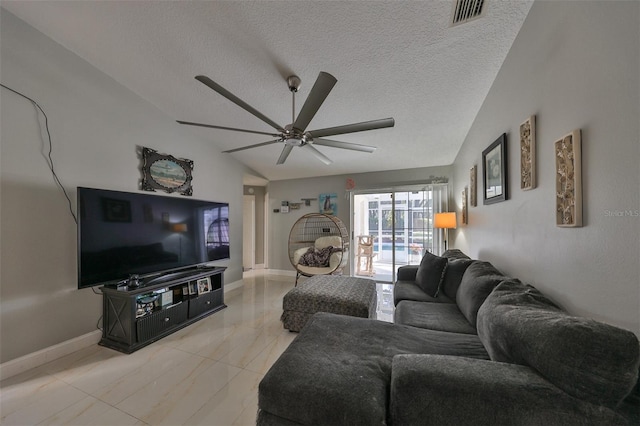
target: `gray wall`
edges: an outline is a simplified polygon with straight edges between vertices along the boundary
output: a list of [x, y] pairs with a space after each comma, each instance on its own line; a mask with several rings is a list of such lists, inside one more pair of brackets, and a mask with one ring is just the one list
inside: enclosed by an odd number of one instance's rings
[[[587, 316], [628, 329], [640, 335], [640, 261], [639, 143], [640, 91], [640, 2], [558, 2], [536, 1], [505, 61], [454, 163], [456, 201], [460, 210], [460, 193], [469, 181], [469, 169], [477, 163], [480, 177], [482, 151], [504, 131], [508, 134], [511, 192], [509, 201], [483, 207], [481, 177], [478, 186], [479, 207], [469, 207], [469, 224], [458, 229], [452, 244], [473, 256], [490, 261], [498, 268], [538, 287], [572, 313]], [[555, 165], [553, 142], [576, 128], [582, 129], [583, 166], [584, 228], [560, 228], [555, 226]], [[519, 125], [531, 114], [537, 115], [538, 188], [523, 192], [519, 185]]]
[[[320, 193], [336, 193], [338, 200], [337, 215], [350, 230], [350, 222], [351, 218], [349, 193], [345, 190], [347, 177], [353, 179], [356, 184], [355, 190], [378, 188], [389, 188], [393, 186], [427, 183], [438, 178], [450, 178], [452, 171], [451, 166], [398, 170], [302, 179], [275, 181], [269, 183], [267, 189], [269, 196], [268, 221], [269, 269], [295, 271], [288, 258], [288, 239], [290, 230], [298, 219], [305, 214], [319, 212], [318, 197]], [[292, 210], [288, 213], [273, 213], [273, 209], [281, 209], [281, 201], [300, 202], [302, 198], [310, 198], [314, 199], [308, 207], [303, 204], [299, 210]]]
[[[54, 147], [53, 155], [57, 173], [69, 192], [75, 211], [75, 187], [84, 186], [136, 192], [140, 176], [136, 145], [145, 146], [180, 157], [194, 159], [194, 198], [229, 202], [232, 217], [241, 217], [242, 201], [242, 178], [245, 168], [229, 157], [224, 157], [207, 141], [198, 139], [154, 107], [70, 52], [2, 9], [0, 30], [2, 83], [22, 92], [36, 100], [47, 113]], [[93, 331], [102, 313], [101, 297], [93, 293], [91, 289], [77, 290], [76, 255], [76, 227], [63, 194], [55, 184], [43, 154], [48, 150], [43, 118], [29, 101], [1, 88], [1, 178], [0, 331], [2, 338], [0, 363]], [[231, 220], [232, 260], [227, 262], [226, 283], [240, 279], [242, 272], [242, 220]]]

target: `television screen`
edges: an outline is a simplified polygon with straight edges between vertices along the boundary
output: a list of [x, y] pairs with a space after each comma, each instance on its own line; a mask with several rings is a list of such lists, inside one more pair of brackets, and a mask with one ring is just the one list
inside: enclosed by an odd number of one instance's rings
[[133, 193], [78, 187], [77, 191], [78, 213], [78, 288], [119, 283], [134, 274], [144, 277], [205, 264], [212, 261], [229, 258], [229, 204], [225, 203], [139, 193]]

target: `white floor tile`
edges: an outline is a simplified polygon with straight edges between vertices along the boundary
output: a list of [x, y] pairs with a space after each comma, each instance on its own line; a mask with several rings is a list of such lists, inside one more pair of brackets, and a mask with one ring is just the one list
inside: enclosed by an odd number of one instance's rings
[[259, 383], [262, 379], [263, 375], [246, 370], [244, 370], [235, 377], [222, 389], [218, 392], [192, 416], [185, 423], [189, 425], [232, 425], [243, 414], [246, 409], [254, 412], [254, 423], [257, 410], [257, 391]]
[[[294, 287], [294, 278], [274, 276], [262, 273], [250, 273], [244, 280], [243, 286], [225, 294], [226, 308], [161, 340], [128, 355], [96, 345], [73, 353], [37, 368], [0, 382], [0, 425], [154, 425], [158, 424], [225, 425], [255, 425], [257, 409], [257, 390], [260, 380], [297, 335], [284, 329], [280, 320], [283, 296]], [[393, 319], [393, 286], [378, 284], [378, 319], [389, 321]]]
[[[32, 425], [37, 424], [88, 397], [85, 393], [51, 376], [40, 376], [23, 384], [12, 385], [6, 394], [4, 386], [2, 390], [2, 401], [0, 405], [1, 413], [0, 423], [4, 425]], [[21, 388], [17, 391], [16, 387]]]
[[86, 426], [93, 425], [134, 425], [143, 424], [140, 420], [125, 413], [95, 398], [88, 396], [77, 403], [44, 420], [40, 425], [82, 425]]

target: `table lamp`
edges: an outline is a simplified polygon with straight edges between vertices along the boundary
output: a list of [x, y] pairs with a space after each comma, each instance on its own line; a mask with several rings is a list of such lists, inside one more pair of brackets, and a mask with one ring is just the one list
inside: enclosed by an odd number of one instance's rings
[[435, 213], [434, 218], [434, 228], [439, 229], [445, 229], [444, 246], [446, 252], [447, 249], [448, 233], [448, 229], [456, 229], [457, 225], [455, 212], [444, 212], [440, 213]]
[[181, 263], [182, 259], [182, 234], [188, 232], [188, 227], [186, 223], [176, 223], [171, 225], [171, 230], [174, 232], [179, 234], [179, 260]]

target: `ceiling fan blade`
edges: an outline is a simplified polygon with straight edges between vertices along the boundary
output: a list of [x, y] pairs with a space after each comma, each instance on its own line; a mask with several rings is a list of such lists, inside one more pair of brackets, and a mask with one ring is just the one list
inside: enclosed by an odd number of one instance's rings
[[324, 164], [329, 165], [333, 163], [333, 161], [326, 156], [310, 144], [306, 144], [302, 146], [306, 148], [314, 155], [314, 156], [324, 163]]
[[178, 123], [185, 125], [204, 127], [211, 128], [227, 130], [234, 131], [250, 133], [257, 134], [267, 135], [276, 137], [281, 135], [275, 133], [271, 133], [265, 132], [242, 129], [228, 127], [213, 125], [199, 123], [177, 120]]
[[313, 139], [312, 143], [315, 145], [327, 146], [332, 147], [346, 149], [363, 152], [372, 153], [376, 150], [376, 147], [371, 146], [352, 143], [331, 140], [323, 139]]
[[243, 147], [224, 151], [221, 152], [226, 153], [231, 153], [244, 150], [258, 147], [268, 145], [279, 142], [281, 142], [281, 139], [277, 139], [270, 141], [261, 143]]
[[291, 145], [285, 145], [285, 146], [276, 164], [279, 165], [283, 164], [286, 160], [293, 148], [293, 146]]
[[373, 130], [382, 128], [393, 127], [396, 121], [392, 118], [385, 118], [387, 119], [382, 119], [363, 122], [340, 126], [329, 128], [314, 130], [308, 132], [314, 139], [329, 136]]
[[283, 127], [278, 124], [261, 113], [239, 98], [237, 97], [227, 90], [207, 77], [202, 75], [194, 77], [199, 81], [226, 98], [255, 116], [280, 132], [284, 131]]
[[320, 72], [318, 77], [307, 98], [298, 116], [293, 124], [293, 128], [303, 132], [309, 124], [332, 89], [338, 80], [330, 74], [325, 72]]

